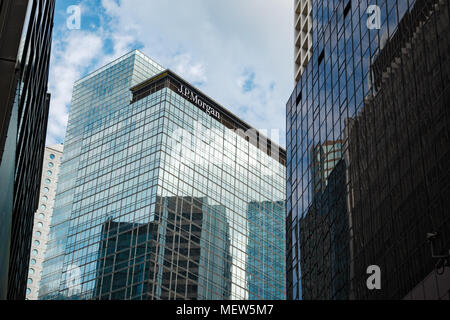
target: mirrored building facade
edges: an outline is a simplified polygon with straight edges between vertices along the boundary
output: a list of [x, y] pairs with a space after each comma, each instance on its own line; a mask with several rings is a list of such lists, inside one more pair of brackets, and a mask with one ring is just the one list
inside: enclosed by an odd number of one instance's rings
[[24, 300], [26, 295], [28, 268], [32, 238], [34, 213], [39, 203], [39, 194], [50, 101], [47, 85], [48, 80], [55, 0], [1, 0], [0, 5], [0, 176], [1, 181], [0, 194], [0, 267], [0, 299]]
[[[292, 299], [447, 299], [450, 286], [449, 259], [435, 257], [448, 255], [450, 246], [449, 199], [450, 182], [449, 153], [450, 46], [449, 1], [429, 0], [405, 0], [361, 1], [346, 0], [312, 1], [313, 35], [312, 57], [287, 104], [287, 296]], [[379, 266], [381, 271], [381, 290], [369, 290], [367, 268], [373, 265]], [[330, 145], [337, 157], [331, 156]], [[432, 253], [430, 239], [434, 247]]]
[[[138, 51], [134, 51], [75, 83], [64, 153], [40, 292], [41, 299], [285, 299], [285, 151], [169, 70], [165, 69]], [[257, 244], [261, 254], [250, 257]], [[262, 225], [253, 215], [265, 221]]]

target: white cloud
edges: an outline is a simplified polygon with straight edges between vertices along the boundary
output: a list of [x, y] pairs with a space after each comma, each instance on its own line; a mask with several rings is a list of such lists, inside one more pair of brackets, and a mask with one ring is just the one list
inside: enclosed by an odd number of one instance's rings
[[[293, 0], [191, 0], [187, 1], [171, 0], [102, 0], [101, 4], [108, 17], [103, 18], [102, 28], [99, 35], [90, 34], [100, 40], [111, 41], [112, 52], [96, 52], [99, 56], [96, 66], [107, 63], [133, 49], [139, 44], [143, 52], [164, 66], [171, 69], [197, 86], [207, 94], [257, 129], [281, 129], [282, 145], [285, 145], [284, 137], [285, 123], [285, 104], [294, 86], [293, 73]], [[246, 70], [251, 70], [255, 75], [252, 81], [252, 90], [243, 90], [242, 76]], [[83, 57], [81, 53], [74, 53], [73, 59], [88, 61], [95, 50], [89, 49], [89, 57]], [[71, 93], [72, 80], [68, 85]]]
[[102, 52], [102, 40], [100, 35], [82, 31], [68, 31], [59, 41], [54, 39], [50, 71], [49, 90], [52, 94], [48, 128], [47, 144], [52, 144], [59, 143], [65, 134], [66, 125], [68, 120], [68, 107], [70, 103], [73, 85], [75, 81], [82, 77], [84, 68], [92, 63], [92, 61]]
[[190, 54], [186, 53], [177, 55], [172, 59], [171, 63], [174, 67], [173, 71], [183, 76], [187, 80], [198, 84], [202, 84], [207, 81], [207, 78], [203, 64], [194, 62]]
[[[285, 104], [293, 88], [293, 2], [288, 0], [213, 0], [195, 0], [185, 1], [169, 0], [163, 1], [155, 0], [149, 1], [133, 0], [121, 1], [119, 6], [114, 0], [103, 0], [103, 4], [107, 4], [114, 19], [114, 28], [117, 33], [126, 33], [132, 25], [134, 38], [144, 45], [143, 51], [166, 67], [172, 69], [191, 82], [203, 82], [201, 89], [209, 95], [252, 125], [259, 129], [280, 128], [284, 137], [285, 121]], [[254, 90], [244, 92], [238, 81], [246, 69], [250, 69], [255, 73]]]

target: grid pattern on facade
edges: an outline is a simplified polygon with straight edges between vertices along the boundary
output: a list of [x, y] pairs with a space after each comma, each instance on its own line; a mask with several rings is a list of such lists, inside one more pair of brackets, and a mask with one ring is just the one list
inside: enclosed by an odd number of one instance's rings
[[[160, 178], [158, 184], [163, 186], [160, 196], [164, 198], [176, 196], [203, 198], [203, 218], [200, 254], [200, 267], [198, 299], [247, 299], [252, 297], [262, 299], [282, 299], [284, 295], [284, 239], [280, 231], [284, 230], [284, 222], [281, 214], [284, 210], [282, 198], [284, 166], [204, 112], [172, 90], [162, 89], [168, 103], [164, 103], [164, 134], [162, 146]], [[258, 245], [261, 259], [258, 264], [249, 262], [250, 258], [247, 252], [251, 243]], [[254, 202], [261, 202], [257, 212], [265, 216], [266, 224], [257, 224], [247, 216], [255, 210]], [[159, 289], [159, 285], [156, 281], [153, 293], [166, 292], [167, 288]], [[135, 107], [148, 102], [148, 97], [135, 102]], [[270, 231], [264, 239], [261, 228], [265, 227]], [[171, 297], [175, 297], [178, 293], [172, 289]], [[251, 284], [255, 288], [254, 292], [249, 291]], [[264, 202], [270, 202], [271, 206], [263, 205]], [[179, 162], [180, 154], [184, 159]], [[216, 221], [209, 224], [205, 221]], [[183, 133], [178, 130], [188, 131]]]
[[[10, 36], [23, 33], [19, 42], [5, 43], [9, 48], [8, 62], [14, 61], [14, 67], [10, 74], [2, 74], [5, 78], [12, 77], [8, 88], [15, 94], [13, 99], [4, 104], [6, 112], [10, 117], [8, 125], [2, 127], [2, 154], [1, 159], [12, 158], [9, 169], [3, 171], [4, 167], [2, 162], [1, 174], [5, 194], [13, 190], [12, 205], [7, 212], [8, 217], [2, 217], [2, 224], [10, 229], [8, 233], [9, 238], [2, 240], [9, 253], [8, 291], [7, 298], [21, 300], [25, 299], [33, 224], [33, 215], [38, 205], [40, 182], [50, 100], [50, 95], [47, 91], [53, 20], [55, 2], [51, 0], [23, 1], [19, 4], [3, 0], [0, 14], [9, 13], [6, 17], [1, 17], [2, 26], [16, 24], [14, 29], [2, 30], [2, 46], [4, 41], [11, 40]], [[6, 139], [7, 148], [3, 150], [3, 128], [9, 129]], [[22, 14], [16, 10], [18, 7], [27, 11]], [[3, 212], [5, 203], [0, 203]], [[8, 262], [2, 256], [2, 263]], [[2, 291], [6, 286], [2, 283]], [[8, 35], [3, 34], [4, 30]]]
[[233, 130], [254, 145], [265, 152], [284, 165], [286, 160], [286, 151], [277, 144], [272, 141], [233, 114], [199, 91], [195, 89], [188, 83], [170, 70], [167, 70], [162, 73], [130, 89], [133, 94], [132, 104], [165, 87], [169, 88], [175, 92], [183, 95], [180, 91], [181, 88], [187, 88], [194, 96], [199, 101], [205, 102], [213, 112], [200, 106], [199, 108], [213, 117], [227, 128]]
[[[407, 20], [411, 29], [415, 30], [406, 42], [393, 53], [393, 63], [385, 68], [375, 95], [367, 98], [361, 112], [348, 124], [348, 163], [351, 194], [355, 285], [354, 290], [355, 297], [365, 299], [386, 298], [401, 299], [432, 271], [437, 261], [431, 259], [430, 244], [426, 241], [427, 233], [438, 233], [437, 251], [445, 252], [450, 243], [450, 230], [448, 210], [449, 204], [448, 196], [450, 189], [449, 135], [450, 71], [450, 29], [448, 5], [439, 6], [428, 0], [422, 7], [419, 1]], [[364, 265], [377, 264], [385, 272], [383, 282], [385, 293], [381, 295], [368, 291], [363, 283]], [[414, 11], [421, 11], [424, 15], [414, 15]]]
[[[448, 154], [449, 136], [448, 90], [449, 76], [449, 9], [448, 2], [428, 0], [402, 1], [391, 0], [378, 2], [381, 12], [381, 29], [368, 30], [367, 26], [366, 1], [318, 1], [313, 2], [313, 17], [319, 17], [313, 25], [313, 55], [287, 105], [287, 183], [288, 299], [401, 299], [433, 270], [434, 264], [426, 237], [428, 232], [439, 232], [439, 250], [448, 249], [450, 233], [447, 214], [449, 182]], [[326, 143], [332, 143], [342, 141], [341, 160], [322, 170], [330, 170], [324, 192], [314, 187], [318, 161], [311, 150]], [[380, 265], [383, 277], [382, 290], [368, 290], [366, 269], [369, 265]], [[336, 240], [341, 239], [345, 245], [335, 247]], [[335, 259], [339, 260], [337, 267], [332, 266]]]
[[[133, 60], [137, 55], [133, 53], [117, 61], [93, 76], [77, 82], [74, 91], [74, 108], [69, 120], [68, 135], [71, 139], [66, 142], [52, 223], [53, 230], [45, 263], [40, 299], [283, 299], [285, 295], [285, 166], [169, 88], [162, 88], [131, 104], [131, 93], [129, 89], [144, 80], [140, 78], [130, 82], [124, 81], [105, 96], [103, 92], [123, 76], [134, 77], [137, 69]], [[253, 261], [249, 260], [248, 253], [250, 241], [254, 252], [259, 250]], [[263, 216], [260, 225], [249, 219], [250, 214]], [[158, 74], [163, 70], [152, 70], [146, 78]], [[106, 102], [115, 96], [114, 105]], [[111, 74], [103, 79], [103, 73]]]
[[[58, 298], [61, 282], [62, 272], [72, 269], [64, 261], [66, 244], [71, 251], [73, 244], [67, 241], [75, 240], [67, 237], [70, 230], [77, 228], [77, 222], [82, 228], [88, 220], [87, 211], [77, 211], [78, 219], [73, 221], [70, 226], [72, 211], [79, 209], [83, 188], [87, 193], [103, 192], [104, 196], [110, 188], [111, 171], [108, 176], [102, 175], [105, 171], [98, 172], [99, 178], [94, 185], [91, 167], [87, 172], [87, 159], [94, 162], [99, 160], [98, 147], [102, 148], [103, 140], [99, 141], [98, 137], [106, 133], [110, 138], [110, 144], [105, 146], [102, 155], [106, 160], [101, 163], [104, 170], [110, 170], [113, 155], [118, 167], [123, 166], [125, 160], [119, 158], [123, 153], [116, 154], [119, 149], [123, 150], [127, 134], [126, 130], [117, 135], [123, 140], [112, 143], [115, 138], [118, 125], [111, 125], [123, 112], [121, 106], [128, 105], [131, 98], [129, 88], [162, 71], [162, 67], [147, 58], [140, 51], [133, 51], [80, 80], [75, 83], [66, 135], [63, 162], [61, 166], [51, 225], [52, 227], [46, 252], [40, 289], [39, 298]], [[111, 190], [111, 201], [120, 197], [118, 187]], [[145, 137], [151, 138], [155, 131], [149, 131]], [[79, 273], [80, 269], [73, 269], [74, 278]], [[114, 211], [116, 207], [110, 207], [101, 210]], [[147, 150], [147, 155], [153, 154], [155, 150]], [[105, 204], [97, 204], [94, 208], [101, 208]], [[91, 255], [88, 261], [97, 259]], [[89, 278], [95, 270], [87, 273]], [[84, 246], [90, 242], [88, 238]], [[149, 178], [148, 172], [145, 178]], [[103, 203], [109, 199], [105, 198]]]

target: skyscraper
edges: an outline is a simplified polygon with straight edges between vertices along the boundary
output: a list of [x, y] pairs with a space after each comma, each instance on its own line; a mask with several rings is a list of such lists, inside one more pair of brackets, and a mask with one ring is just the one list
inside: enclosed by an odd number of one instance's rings
[[295, 83], [298, 82], [312, 55], [312, 4], [313, 0], [294, 0], [294, 42], [295, 46], [294, 55], [294, 63], [295, 67], [294, 69]]
[[26, 295], [26, 299], [31, 300], [37, 300], [42, 271], [42, 265], [47, 244], [56, 191], [57, 184], [63, 149], [63, 144], [57, 144], [45, 148], [42, 174], [38, 209], [34, 215], [34, 222], [31, 249], [31, 254], [29, 266]]
[[47, 126], [50, 96], [47, 92], [47, 88], [54, 9], [54, 0], [35, 0], [23, 1], [4, 0], [0, 5], [0, 94], [0, 174], [2, 181], [0, 196], [0, 238], [2, 245], [0, 249], [0, 299], [25, 299], [33, 220], [33, 216], [38, 204], [39, 190]]
[[[134, 268], [133, 277], [133, 282], [138, 283], [133, 290], [140, 291], [147, 291], [155, 289], [160, 299], [182, 298], [174, 295], [170, 290], [162, 290], [156, 287], [150, 289], [146, 282], [157, 277], [163, 287], [171, 288], [179, 293], [183, 292], [183, 299], [222, 299], [230, 296], [231, 288], [230, 238], [228, 233], [225, 233], [223, 239], [209, 234], [208, 230], [219, 227], [221, 221], [226, 221], [225, 210], [220, 207], [215, 208], [213, 214], [209, 214], [205, 211], [206, 199], [185, 197], [181, 199], [176, 197], [171, 197], [157, 200], [158, 205], [154, 222], [136, 225], [107, 221], [102, 230], [102, 243], [97, 267], [98, 275], [93, 299], [125, 299], [117, 294], [110, 296], [111, 288], [123, 287], [127, 278], [128, 269], [120, 266], [129, 264], [129, 256], [122, 253], [108, 254], [107, 249], [112, 243], [117, 244], [118, 252], [124, 249], [129, 250], [130, 240], [137, 236], [136, 256], [139, 257]], [[203, 252], [207, 246], [224, 249], [215, 252], [215, 268], [207, 268], [210, 258]], [[158, 240], [164, 240], [166, 247], [159, 247], [158, 256], [154, 250], [147, 250], [146, 241], [150, 241], [154, 248], [158, 248]], [[190, 277], [181, 277], [177, 267], [186, 269], [182, 271]], [[113, 277], [109, 276], [111, 270], [123, 269]], [[158, 260], [164, 261], [165, 267], [160, 270], [158, 266]], [[176, 232], [176, 226], [180, 224], [179, 217], [181, 217], [181, 232]], [[207, 288], [212, 286], [218, 288], [216, 292]], [[220, 269], [220, 275], [215, 275], [216, 271]], [[173, 241], [175, 236], [180, 241]], [[132, 232], [138, 228], [138, 232]], [[158, 235], [163, 237], [158, 239]], [[156, 275], [155, 270], [159, 271]]]
[[[40, 292], [41, 299], [285, 299], [285, 151], [174, 73], [162, 67], [138, 51], [133, 51], [75, 83], [71, 110], [52, 223], [52, 232], [47, 252]], [[255, 262], [249, 257], [257, 245], [260, 252]], [[262, 224], [252, 219], [257, 213]]]
[[328, 183], [328, 178], [331, 173], [334, 169], [336, 165], [342, 157], [342, 145], [343, 141], [327, 141], [320, 145], [314, 146], [311, 151], [311, 176], [312, 182], [311, 186], [313, 195], [323, 191], [326, 187]]
[[[450, 120], [448, 107], [450, 102], [450, 15], [448, 2], [430, 1], [418, 1], [399, 21], [398, 28], [382, 47], [379, 53], [372, 61], [373, 90], [365, 99], [362, 110], [348, 123], [348, 169], [351, 200], [351, 220], [353, 231], [354, 297], [360, 299], [393, 298], [430, 299], [449, 299], [450, 281], [450, 230], [448, 210], [450, 203], [448, 198], [450, 187], [450, 164], [448, 157], [450, 150], [449, 128]], [[368, 291], [362, 284], [369, 261], [384, 270], [383, 292]], [[432, 257], [431, 243], [426, 239], [428, 234], [437, 234], [433, 243], [436, 255], [447, 255], [447, 260]]]
[[[363, 1], [318, 1], [312, 3], [313, 29], [313, 44], [312, 57], [295, 88], [287, 105], [287, 170], [288, 298], [299, 299], [447, 299], [450, 286], [450, 236], [448, 208], [449, 176], [448, 148], [450, 61], [449, 51], [450, 14], [448, 1], [428, 0], [404, 1], [379, 1], [371, 8]], [[322, 153], [310, 151], [333, 141], [340, 143], [339, 157], [325, 168]], [[367, 283], [369, 266], [379, 266], [381, 289], [370, 289]]]

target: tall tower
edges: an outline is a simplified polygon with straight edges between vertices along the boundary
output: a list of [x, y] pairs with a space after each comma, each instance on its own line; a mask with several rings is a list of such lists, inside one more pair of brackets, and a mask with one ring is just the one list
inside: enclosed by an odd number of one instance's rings
[[[313, 32], [313, 54], [287, 104], [287, 294], [289, 299], [448, 299], [450, 272], [447, 255], [450, 249], [449, 206], [450, 173], [448, 128], [450, 121], [448, 107], [450, 98], [449, 73], [450, 14], [448, 1], [430, 0], [402, 1], [377, 1], [378, 7], [365, 1], [332, 0], [326, 1], [312, 1]], [[367, 283], [369, 266], [378, 266], [381, 273], [381, 290], [373, 290]], [[369, 26], [369, 6], [375, 9], [372, 17], [380, 18], [380, 28]]]
[[27, 283], [26, 300], [37, 300], [42, 272], [42, 265], [44, 258], [44, 254], [46, 250], [50, 227], [51, 220], [56, 192], [60, 165], [62, 160], [63, 148], [63, 144], [57, 144], [45, 148], [40, 193], [38, 209], [35, 213], [31, 249], [31, 253]]
[[0, 299], [25, 299], [33, 220], [33, 215], [37, 208], [50, 100], [47, 89], [55, 0], [3, 0], [0, 5], [0, 173], [1, 181], [0, 204], [0, 276]]
[[[133, 51], [75, 83], [71, 110], [52, 223], [52, 231], [46, 257], [39, 299], [285, 299], [285, 151], [199, 90], [171, 71], [165, 69], [138, 51]], [[257, 252], [261, 260], [251, 262], [250, 252]]]

